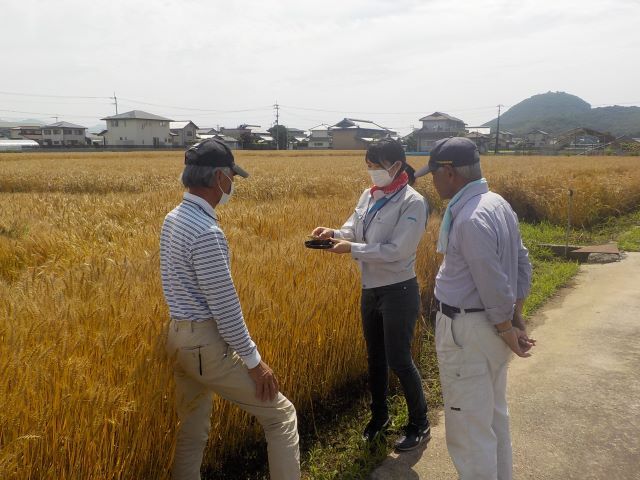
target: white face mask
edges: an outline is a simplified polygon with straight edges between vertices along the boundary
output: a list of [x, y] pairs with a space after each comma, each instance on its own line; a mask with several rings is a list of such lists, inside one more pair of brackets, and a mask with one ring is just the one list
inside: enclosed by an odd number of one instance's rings
[[230, 180], [231, 184], [231, 187], [229, 193], [225, 193], [220, 186], [219, 182], [217, 187], [221, 190], [222, 195], [218, 203], [218, 205], [223, 205], [227, 203], [230, 199], [233, 194], [234, 190], [234, 184], [232, 180], [223, 172], [221, 173]]
[[[384, 187], [389, 185], [393, 181], [394, 177], [392, 177], [386, 169], [369, 169], [368, 172], [371, 178], [373, 185], [380, 187]], [[389, 170], [391, 170], [392, 166]]]

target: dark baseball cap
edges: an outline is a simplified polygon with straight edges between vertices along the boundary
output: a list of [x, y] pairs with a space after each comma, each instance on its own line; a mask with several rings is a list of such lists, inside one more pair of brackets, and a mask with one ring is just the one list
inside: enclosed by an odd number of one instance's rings
[[216, 138], [211, 138], [195, 144], [188, 149], [185, 153], [185, 165], [193, 165], [217, 167], [230, 167], [234, 173], [246, 179], [250, 175], [234, 162], [234, 158], [230, 148], [221, 140]]
[[435, 170], [444, 165], [449, 165], [456, 167], [470, 165], [480, 162], [480, 157], [478, 149], [475, 143], [470, 139], [463, 137], [449, 137], [437, 141], [430, 153], [430, 159], [427, 165], [419, 169], [415, 173], [415, 177], [423, 176]]

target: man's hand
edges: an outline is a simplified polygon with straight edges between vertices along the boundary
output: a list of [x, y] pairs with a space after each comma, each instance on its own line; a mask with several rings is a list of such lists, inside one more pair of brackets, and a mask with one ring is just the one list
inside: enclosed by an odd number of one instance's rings
[[515, 327], [510, 327], [504, 330], [498, 329], [498, 334], [514, 353], [520, 357], [525, 358], [531, 356], [530, 349], [536, 343], [531, 343], [531, 342], [523, 331]]
[[261, 361], [256, 367], [248, 370], [250, 376], [256, 385], [256, 397], [263, 402], [269, 401], [273, 401], [276, 397], [279, 391], [279, 385], [274, 373], [267, 364]]
[[311, 235], [315, 237], [324, 238], [333, 238], [334, 234], [334, 230], [330, 228], [324, 227], [316, 227], [313, 231]]
[[525, 330], [519, 328], [514, 326], [518, 339], [518, 343], [520, 347], [523, 352], [528, 352], [532, 347], [536, 345], [536, 340], [532, 338], [528, 337], [528, 336]]
[[325, 250], [331, 253], [340, 254], [351, 253], [351, 242], [341, 239], [331, 239], [334, 246], [330, 249]]
[[516, 331], [518, 338], [518, 342], [522, 350], [525, 352], [529, 351], [532, 347], [536, 345], [536, 342], [533, 338], [529, 338], [526, 332], [526, 328], [521, 312], [516, 308], [512, 321], [512, 324]]

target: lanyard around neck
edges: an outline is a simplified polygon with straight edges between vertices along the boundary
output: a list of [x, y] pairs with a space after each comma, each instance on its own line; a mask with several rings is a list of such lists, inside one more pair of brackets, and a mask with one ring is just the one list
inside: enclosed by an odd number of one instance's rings
[[[373, 212], [369, 221], [366, 220], [369, 213], [369, 207], [368, 205], [367, 211], [363, 219], [363, 240], [367, 241], [366, 240], [366, 233], [369, 228], [373, 222], [378, 213], [397, 195], [402, 191], [403, 191], [406, 185], [401, 188], [390, 196], [391, 197], [386, 198], [384, 202]], [[371, 208], [375, 208], [375, 203]], [[369, 203], [370, 205], [371, 200], [369, 198]]]

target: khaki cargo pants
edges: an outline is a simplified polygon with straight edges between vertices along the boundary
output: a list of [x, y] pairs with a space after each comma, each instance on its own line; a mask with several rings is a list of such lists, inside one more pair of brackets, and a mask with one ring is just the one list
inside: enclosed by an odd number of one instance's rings
[[506, 393], [507, 372], [508, 362], [512, 355], [511, 350], [497, 334], [494, 326], [489, 323], [485, 312], [456, 314], [454, 320], [438, 311], [436, 318], [436, 344], [445, 412], [446, 441], [449, 452], [461, 480], [512, 480], [512, 454]]
[[176, 400], [177, 412], [180, 422], [171, 477], [175, 480], [199, 480], [203, 454], [209, 435], [212, 406], [212, 393], [216, 393], [256, 417], [263, 427], [268, 445], [268, 452], [270, 475], [272, 480], [298, 480], [300, 476], [298, 436], [296, 413], [293, 404], [280, 392], [274, 401], [262, 402], [256, 398], [255, 385], [241, 359], [221, 338], [214, 321], [197, 322], [172, 320], [168, 329], [167, 351], [174, 364], [174, 377], [176, 385]]

